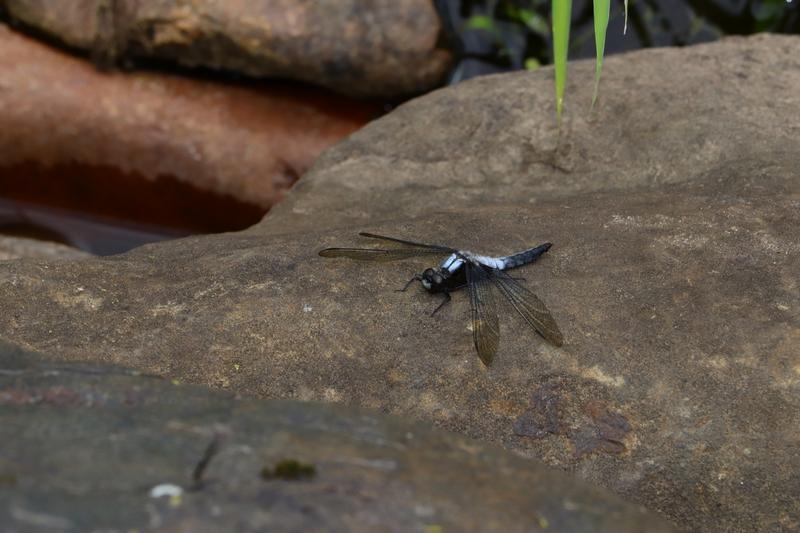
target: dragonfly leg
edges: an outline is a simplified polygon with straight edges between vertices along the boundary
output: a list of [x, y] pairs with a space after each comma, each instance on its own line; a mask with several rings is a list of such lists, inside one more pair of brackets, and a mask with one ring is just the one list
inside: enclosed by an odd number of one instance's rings
[[415, 274], [404, 286], [402, 289], [396, 289], [395, 293], [396, 292], [405, 292], [410, 285], [415, 281], [421, 281], [422, 278], [420, 274]]
[[443, 292], [444, 298], [440, 304], [435, 308], [431, 314], [431, 316], [434, 316], [443, 306], [451, 301], [451, 297], [449, 293], [450, 292]]

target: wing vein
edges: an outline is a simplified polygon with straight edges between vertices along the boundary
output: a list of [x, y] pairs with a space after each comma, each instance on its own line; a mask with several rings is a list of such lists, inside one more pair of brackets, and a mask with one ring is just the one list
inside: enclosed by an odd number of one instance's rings
[[544, 303], [532, 292], [514, 280], [504, 272], [493, 269], [492, 274], [492, 279], [506, 298], [520, 315], [543, 337], [555, 346], [563, 346], [563, 336], [550, 312]]

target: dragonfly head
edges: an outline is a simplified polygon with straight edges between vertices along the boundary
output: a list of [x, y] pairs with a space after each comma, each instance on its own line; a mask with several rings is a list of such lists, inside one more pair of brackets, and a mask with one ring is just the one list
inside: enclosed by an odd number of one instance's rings
[[444, 281], [444, 278], [440, 269], [428, 268], [422, 274], [420, 281], [425, 289], [431, 292], [438, 292]]

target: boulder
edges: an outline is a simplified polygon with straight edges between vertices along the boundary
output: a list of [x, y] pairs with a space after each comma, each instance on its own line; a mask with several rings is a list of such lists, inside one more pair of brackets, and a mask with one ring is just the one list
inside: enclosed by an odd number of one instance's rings
[[0, 466], [0, 521], [12, 531], [182, 530], [187, 531], [299, 531], [322, 530], [443, 531], [457, 530], [508, 531], [673, 531], [661, 519], [603, 490], [577, 481], [538, 462], [524, 460], [503, 449], [416, 423], [387, 417], [369, 411], [310, 403], [237, 399], [234, 395], [174, 384], [119, 367], [49, 362], [0, 343], [0, 437], [4, 443]]
[[[77, 262], [12, 261], [0, 266], [0, 330], [13, 342], [47, 351], [58, 359], [121, 363], [141, 371], [257, 396], [346, 403], [428, 421], [563, 468], [663, 514], [682, 528], [708, 531], [790, 529], [800, 521], [797, 493], [798, 385], [800, 243], [796, 229], [800, 223], [800, 136], [793, 111], [800, 108], [799, 38], [762, 35], [682, 49], [651, 50], [607, 59], [601, 102], [589, 115], [593, 65], [581, 62], [571, 69], [570, 106], [559, 133], [552, 114], [551, 71], [485, 77], [443, 90], [405, 104], [326, 153], [280, 206], [247, 232], [191, 238], [143, 247], [121, 256]], [[483, 367], [472, 348], [467, 298], [460, 294], [433, 318], [427, 315], [439, 302], [419, 289], [395, 292], [414, 273], [432, 264], [425, 260], [372, 265], [317, 257], [320, 247], [358, 245], [357, 232], [363, 230], [493, 254], [510, 252], [550, 240], [555, 246], [541, 259], [518, 273], [552, 310], [567, 342], [559, 349], [545, 343], [508, 309], [503, 309], [500, 349], [492, 367]]]
[[[26, 257], [44, 259], [78, 259], [92, 256], [91, 254], [78, 250], [70, 246], [56, 242], [52, 242], [30, 238], [0, 235], [0, 261]], [[1, 224], [0, 229], [3, 229]]]
[[323, 154], [293, 192], [271, 215], [275, 222], [264, 224], [263, 231], [317, 228], [321, 214], [336, 211], [337, 227], [362, 227], [379, 220], [413, 217], [460, 207], [478, 208], [500, 202], [524, 203], [534, 208], [539, 201], [602, 191], [621, 191], [710, 181], [732, 168], [750, 193], [786, 191], [785, 180], [793, 185], [800, 126], [790, 111], [799, 99], [792, 89], [800, 84], [800, 55], [796, 53], [797, 37], [762, 34], [751, 37], [729, 37], [715, 43], [678, 49], [656, 48], [607, 58], [597, 107], [591, 111], [594, 65], [589, 60], [570, 63], [564, 115], [560, 129], [555, 117], [552, 70], [483, 76], [406, 103]]
[[[59, 190], [61, 197], [80, 196], [91, 210], [92, 196], [82, 188], [101, 189], [116, 180], [120, 189], [132, 188], [129, 182], [150, 182], [166, 205], [180, 205], [180, 198], [193, 195], [170, 182], [159, 187], [154, 182], [175, 181], [231, 198], [227, 215], [207, 210], [207, 219], [235, 219], [240, 211], [252, 221], [279, 200], [301, 173], [305, 172], [319, 153], [369, 121], [377, 110], [375, 105], [359, 103], [318, 90], [284, 84], [228, 84], [155, 73], [102, 73], [85, 62], [22, 35], [0, 24], [0, 155], [0, 191], [6, 197], [20, 196], [24, 200], [42, 190]], [[117, 205], [116, 213], [136, 210], [129, 200], [132, 195], [114, 201], [108, 193], [100, 203]], [[171, 217], [196, 218], [190, 205], [181, 205]], [[35, 177], [53, 179], [54, 185], [25, 186]], [[157, 202], [147, 207], [152, 217], [158, 217]], [[58, 181], [74, 184], [71, 189]]]
[[147, 2], [92, 0], [60, 4], [39, 0], [0, 0], [0, 8], [4, 7], [11, 18], [77, 49], [92, 53], [95, 58], [104, 63], [130, 59], [155, 59], [192, 67], [202, 67], [259, 77], [288, 78], [324, 86], [348, 95], [386, 98], [425, 91], [442, 82], [451, 64], [451, 53], [439, 45], [441, 25], [431, 0], [257, 0], [208, 0], [196, 1], [152, 0]]

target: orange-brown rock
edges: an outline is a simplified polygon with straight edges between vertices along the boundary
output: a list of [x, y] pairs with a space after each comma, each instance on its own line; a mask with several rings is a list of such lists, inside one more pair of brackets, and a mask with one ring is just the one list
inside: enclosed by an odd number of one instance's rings
[[98, 180], [113, 180], [115, 176], [142, 178], [151, 181], [166, 177], [206, 190], [230, 196], [263, 211], [279, 200], [284, 191], [308, 168], [320, 152], [369, 121], [375, 111], [375, 105], [358, 103], [319, 90], [285, 84], [235, 85], [154, 73], [101, 73], [81, 59], [69, 56], [0, 25], [0, 164], [0, 190], [18, 190], [24, 177], [48, 171], [56, 181], [60, 174], [79, 174]]
[[441, 83], [451, 63], [451, 53], [438, 47], [441, 25], [431, 0], [152, 0], [145, 2], [130, 0], [83, 0], [79, 2], [52, 2], [45, 0], [0, 0], [11, 17], [77, 49], [92, 52], [95, 57], [107, 60], [157, 58], [188, 66], [227, 70], [253, 76], [297, 79], [328, 87], [349, 95], [388, 97], [425, 91]]

